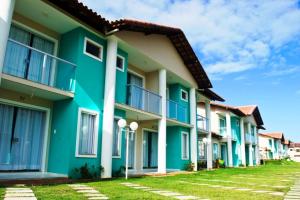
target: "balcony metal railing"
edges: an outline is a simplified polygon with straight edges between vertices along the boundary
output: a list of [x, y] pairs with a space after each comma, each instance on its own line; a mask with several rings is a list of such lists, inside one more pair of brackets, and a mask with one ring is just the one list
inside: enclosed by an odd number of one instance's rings
[[25, 79], [34, 82], [56, 88], [62, 90], [70, 92], [74, 92], [75, 86], [75, 75], [76, 65], [70, 62], [54, 56], [37, 49], [24, 44], [15, 40], [9, 39], [7, 45], [5, 59], [3, 69], [3, 73]]
[[161, 96], [151, 91], [145, 89], [136, 85], [130, 84], [128, 85], [127, 86], [127, 91], [126, 104], [134, 108], [148, 112], [156, 114], [161, 115]]
[[199, 115], [197, 115], [197, 127], [199, 130], [208, 131], [209, 121], [208, 121], [209, 119], [203, 116]]
[[167, 117], [170, 119], [174, 119], [181, 122], [186, 123], [188, 123], [188, 110], [186, 106], [181, 105], [175, 101], [171, 100], [167, 100]]

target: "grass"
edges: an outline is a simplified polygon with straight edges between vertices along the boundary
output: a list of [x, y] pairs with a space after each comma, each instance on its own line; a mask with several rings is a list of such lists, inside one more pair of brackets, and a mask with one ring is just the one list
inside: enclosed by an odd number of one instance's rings
[[[271, 192], [282, 192], [286, 193], [294, 183], [295, 175], [300, 175], [300, 163], [281, 161], [268, 162], [265, 166], [246, 168], [222, 169], [208, 171], [202, 171], [190, 174], [182, 174], [174, 176], [160, 177], [154, 177], [132, 178], [127, 181], [144, 186], [149, 186], [155, 189], [172, 191], [180, 193], [184, 195], [191, 195], [203, 198], [226, 200], [238, 199], [241, 200], [247, 199], [260, 200], [280, 200], [284, 197], [271, 195], [267, 193], [255, 193], [248, 191], [240, 191], [225, 189], [217, 186], [227, 186], [239, 188], [248, 188], [254, 190], [263, 190]], [[131, 188], [121, 185], [121, 183], [126, 181], [122, 178], [112, 180], [83, 183], [94, 188], [111, 199], [170, 199], [163, 196]], [[75, 192], [68, 185], [62, 184], [63, 185], [45, 186], [35, 186], [31, 187], [38, 199], [50, 199], [54, 200], [63, 199], [85, 199], [83, 195]], [[0, 187], [0, 196], [4, 194], [4, 189]]]
[[4, 197], [5, 192], [5, 188], [0, 187], [0, 199], [3, 199]]

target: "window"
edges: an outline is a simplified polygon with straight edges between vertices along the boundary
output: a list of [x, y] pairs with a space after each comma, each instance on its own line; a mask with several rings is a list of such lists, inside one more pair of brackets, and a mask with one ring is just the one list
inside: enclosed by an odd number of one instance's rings
[[78, 114], [78, 119], [77, 136], [76, 153], [76, 157], [97, 157], [97, 151], [98, 131], [98, 116], [99, 116], [98, 112], [92, 111], [86, 109], [80, 108]]
[[184, 90], [181, 89], [181, 100], [186, 101], [188, 101], [188, 92]]
[[119, 55], [117, 57], [116, 68], [121, 71], [124, 72], [125, 60], [125, 58]]
[[188, 133], [186, 132], [182, 132], [182, 159], [185, 160], [189, 159], [189, 144]]
[[240, 125], [240, 121], [238, 120], [236, 120], [236, 126], [239, 127]]
[[219, 155], [218, 157], [218, 145], [219, 144], [215, 143], [213, 145], [213, 160], [214, 160], [218, 159]]
[[224, 136], [225, 136], [226, 132], [226, 122], [225, 118], [221, 117], [219, 119], [219, 133]]
[[199, 140], [198, 143], [198, 157], [199, 161], [201, 159], [203, 160], [204, 159], [205, 161], [206, 157], [206, 145], [203, 141]]
[[103, 47], [99, 44], [87, 38], [85, 38], [84, 43], [84, 54], [85, 54], [91, 57], [100, 61], [102, 61]]
[[113, 149], [112, 156], [115, 158], [120, 158], [121, 156], [121, 151], [122, 137], [122, 133], [118, 125], [118, 120], [120, 119], [116, 118], [114, 120], [114, 124], [113, 141]]

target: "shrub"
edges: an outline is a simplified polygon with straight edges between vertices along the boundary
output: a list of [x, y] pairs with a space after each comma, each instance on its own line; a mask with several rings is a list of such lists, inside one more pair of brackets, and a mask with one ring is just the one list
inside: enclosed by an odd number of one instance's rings
[[193, 171], [195, 166], [195, 164], [191, 162], [187, 163], [185, 166], [185, 170], [188, 171]]
[[204, 161], [198, 161], [197, 165], [197, 169], [198, 171], [204, 169], [208, 168], [207, 167], [207, 161], [203, 160]]
[[74, 173], [74, 178], [83, 179], [92, 179], [101, 178], [101, 174], [104, 170], [103, 166], [95, 167], [94, 165], [90, 166], [86, 163], [84, 165], [79, 168], [75, 168], [74, 170], [75, 174]]

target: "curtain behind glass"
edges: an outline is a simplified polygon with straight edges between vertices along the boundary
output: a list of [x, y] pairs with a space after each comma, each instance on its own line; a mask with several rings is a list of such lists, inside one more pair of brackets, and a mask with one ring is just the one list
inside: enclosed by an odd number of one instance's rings
[[121, 148], [120, 150], [121, 144], [120, 145], [121, 141], [121, 133], [120, 128], [119, 128], [117, 123], [118, 121], [116, 118], [114, 121], [114, 125], [113, 129], [114, 127], [113, 136], [113, 151], [112, 155], [115, 156], [120, 156]]
[[129, 144], [128, 159], [128, 167], [130, 168], [134, 168], [134, 164], [135, 150], [135, 133], [131, 132], [129, 134]]
[[4, 105], [0, 104], [0, 170], [5, 170], [5, 166], [2, 166], [3, 164], [8, 165], [10, 161], [10, 154], [11, 142], [12, 130], [13, 116], [13, 112], [14, 108], [12, 106]]
[[45, 130], [45, 121], [46, 119], [45, 112], [38, 111], [25, 109], [21, 108], [18, 108], [15, 127], [14, 136], [15, 139], [12, 146], [12, 154], [11, 158], [12, 170], [41, 170], [41, 165], [43, 150]]
[[146, 167], [144, 168], [148, 167], [148, 142], [149, 144], [148, 139], [148, 132], [145, 131], [143, 134], [143, 167]]
[[138, 87], [131, 86], [130, 96], [130, 100], [131, 106], [139, 109], [143, 109], [143, 97], [145, 94], [144, 95], [143, 84], [143, 79], [140, 77], [129, 73], [128, 76], [128, 82], [130, 85], [134, 85]]
[[150, 167], [157, 167], [158, 165], [158, 134], [153, 132], [151, 134], [152, 139], [151, 142], [152, 143], [151, 146], [151, 158]]
[[95, 133], [95, 122], [96, 116], [94, 115], [89, 114], [85, 113], [81, 113], [81, 124], [79, 136], [79, 149], [78, 151], [79, 155], [95, 155], [94, 144], [95, 136], [94, 131]]
[[[46, 61], [45, 68], [43, 68], [44, 56], [45, 55], [41, 53], [36, 51], [32, 51], [31, 53], [29, 69], [28, 75], [28, 79], [37, 82], [47, 85], [50, 85], [52, 77], [51, 78], [52, 65], [53, 61], [51, 57], [47, 56]], [[54, 49], [54, 43], [50, 41], [44, 39], [37, 36], [34, 36], [32, 46], [34, 48], [49, 54], [53, 55]]]
[[[12, 42], [8, 41], [6, 49], [6, 53], [4, 62], [3, 71], [6, 75], [7, 74], [19, 77], [24, 78], [25, 74], [26, 62], [28, 56], [29, 50], [25, 47], [19, 45]], [[17, 41], [26, 45], [29, 45], [30, 41], [30, 33], [19, 28], [13, 25], [12, 25], [10, 29], [9, 38]]]

